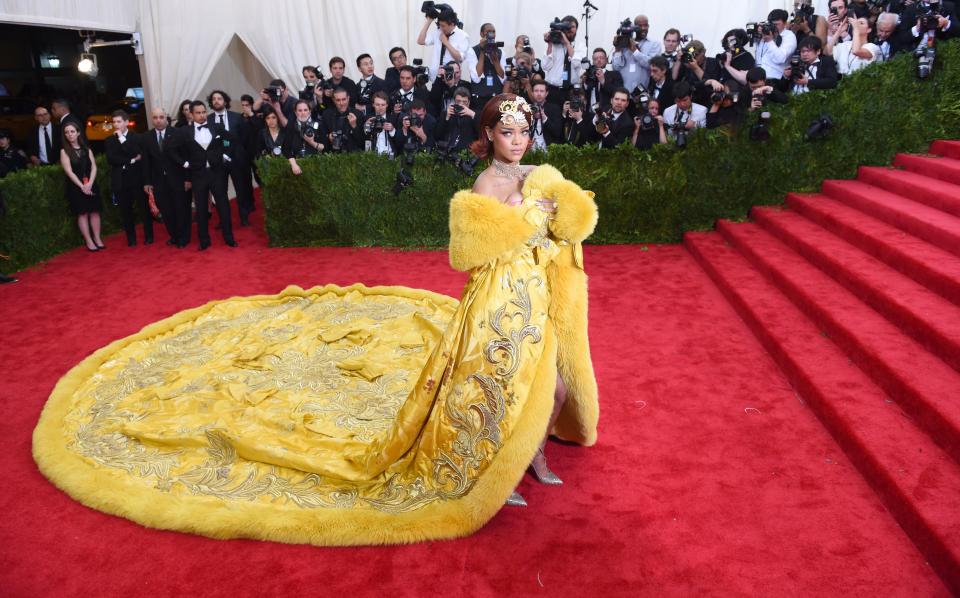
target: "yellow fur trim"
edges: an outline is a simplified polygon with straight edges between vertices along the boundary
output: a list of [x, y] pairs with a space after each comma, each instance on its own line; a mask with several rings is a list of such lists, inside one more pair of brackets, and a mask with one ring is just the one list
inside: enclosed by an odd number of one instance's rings
[[541, 197], [545, 196], [545, 189], [552, 183], [565, 180], [562, 174], [554, 167], [548, 164], [544, 164], [537, 167], [528, 173], [523, 185], [522, 192], [525, 197], [535, 196], [536, 197]]
[[449, 226], [450, 233], [449, 257], [451, 266], [456, 270], [465, 271], [481, 266], [509, 252], [522, 247], [536, 231], [535, 227], [524, 219], [520, 210], [503, 204], [495, 198], [464, 190], [456, 193], [451, 201]]
[[[96, 371], [103, 362], [125, 345], [159, 335], [208, 311], [210, 305], [182, 312], [104, 347], [80, 363], [59, 381], [42, 413], [33, 435], [33, 456], [42, 473], [71, 497], [94, 509], [128, 518], [148, 527], [194, 533], [215, 538], [251, 538], [281, 542], [339, 545], [406, 543], [468, 535], [483, 526], [501, 508], [527, 468], [544, 435], [552, 408], [556, 374], [556, 338], [549, 322], [544, 329], [544, 351], [527, 404], [510, 437], [471, 491], [463, 499], [433, 503], [410, 513], [388, 514], [376, 511], [354, 511], [334, 509], [305, 509], [283, 504], [226, 502], [210, 496], [177, 497], [157, 490], [120, 473], [96, 467], [66, 447], [72, 441], [63, 434], [62, 422], [69, 410], [74, 389]], [[365, 294], [387, 293], [416, 299], [429, 297], [456, 303], [454, 299], [403, 287], [366, 287], [359, 284], [344, 288], [331, 285], [305, 290], [291, 285], [280, 296], [305, 296], [318, 293], [355, 291]], [[250, 297], [225, 300], [247, 301]]]
[[575, 243], [581, 242], [592, 234], [598, 221], [598, 214], [596, 205], [593, 199], [593, 192], [585, 191], [571, 181], [561, 180], [548, 184], [545, 189], [545, 196], [554, 199], [558, 205], [556, 216], [550, 223], [550, 229], [559, 238]]

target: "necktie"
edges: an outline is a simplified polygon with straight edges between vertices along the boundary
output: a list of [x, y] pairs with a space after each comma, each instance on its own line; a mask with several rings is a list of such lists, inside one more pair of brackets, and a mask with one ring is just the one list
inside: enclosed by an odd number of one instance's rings
[[52, 154], [52, 145], [51, 140], [48, 129], [49, 125], [46, 125], [42, 127], [44, 135], [47, 161], [50, 162], [52, 159], [51, 152]]
[[223, 115], [219, 114], [217, 116], [217, 124], [223, 125]]
[[157, 139], [158, 147], [162, 152], [163, 146], [163, 133], [160, 129], [157, 132]]

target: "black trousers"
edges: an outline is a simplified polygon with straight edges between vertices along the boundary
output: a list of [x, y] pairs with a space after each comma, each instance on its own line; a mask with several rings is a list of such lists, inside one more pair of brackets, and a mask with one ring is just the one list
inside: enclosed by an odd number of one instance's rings
[[135, 208], [141, 212], [143, 216], [144, 240], [153, 240], [153, 222], [149, 209], [147, 197], [141, 184], [125, 184], [116, 191], [122, 222], [128, 241], [136, 241], [136, 227]]
[[253, 190], [253, 181], [250, 161], [236, 160], [228, 164], [230, 165], [225, 164], [221, 175], [223, 179], [223, 187], [226, 193], [227, 187], [227, 177], [231, 179], [235, 188], [238, 208], [240, 215], [245, 217], [255, 210]]
[[210, 241], [208, 226], [209, 219], [207, 209], [208, 199], [212, 194], [220, 221], [222, 235], [225, 242], [232, 242], [234, 239], [233, 235], [230, 209], [226, 187], [226, 178], [223, 174], [222, 168], [218, 169], [204, 168], [206, 169], [192, 171], [192, 185], [193, 199], [196, 206], [198, 237], [201, 245], [209, 245]]
[[165, 176], [160, 185], [153, 185], [154, 198], [163, 220], [166, 229], [170, 239], [177, 243], [185, 244], [189, 242], [190, 230], [190, 212], [189, 207], [190, 199], [185, 192], [182, 181], [175, 181]]

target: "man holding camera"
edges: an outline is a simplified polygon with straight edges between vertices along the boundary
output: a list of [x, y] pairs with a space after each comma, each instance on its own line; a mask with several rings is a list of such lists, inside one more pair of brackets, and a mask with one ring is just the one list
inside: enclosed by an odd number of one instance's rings
[[[571, 92], [569, 100], [564, 103], [562, 108], [563, 126], [563, 143], [581, 147], [593, 138], [595, 131], [591, 120], [584, 118], [584, 113], [593, 104], [588, 104], [587, 99], [582, 90], [576, 89]], [[606, 105], [602, 109], [609, 109]], [[613, 94], [611, 91], [611, 100]]]
[[[771, 101], [777, 103], [784, 104], [788, 103], [789, 99], [787, 95], [779, 89], [768, 83], [766, 74], [763, 68], [759, 67], [753, 67], [748, 72], [746, 76], [747, 84], [750, 94], [746, 96], [749, 103], [746, 108], [748, 112], [752, 112], [762, 109]], [[740, 100], [743, 101], [743, 95]]]
[[621, 25], [614, 40], [615, 51], [612, 60], [613, 69], [621, 74], [626, 89], [632, 90], [647, 83], [650, 77], [649, 66], [650, 59], [662, 53], [662, 48], [659, 42], [648, 39], [649, 21], [645, 15], [638, 15], [634, 20], [632, 28], [626, 20], [627, 26]]
[[667, 108], [663, 114], [664, 120], [668, 129], [668, 135], [680, 145], [685, 145], [686, 135], [697, 128], [706, 127], [707, 107], [692, 102], [692, 89], [685, 81], [676, 85], [674, 89], [675, 103]]
[[823, 43], [826, 43], [828, 28], [827, 20], [821, 15], [815, 14], [815, 10], [812, 4], [812, 0], [795, 0], [792, 19], [788, 27], [795, 35], [798, 43], [805, 37], [809, 35], [814, 35], [820, 38]]
[[795, 34], [787, 28], [788, 13], [782, 9], [775, 9], [769, 13], [767, 22], [759, 24], [761, 36], [761, 41], [757, 44], [755, 52], [755, 60], [757, 65], [763, 68], [769, 77], [777, 79], [783, 77], [783, 72], [797, 48], [797, 40]]
[[480, 31], [480, 42], [469, 51], [465, 63], [472, 80], [473, 110], [481, 110], [488, 100], [503, 92], [503, 83], [505, 79], [506, 61], [502, 48], [504, 44], [496, 41], [496, 29], [491, 23], [484, 23]]
[[386, 86], [385, 82], [374, 74], [374, 63], [372, 58], [369, 54], [365, 53], [357, 57], [356, 62], [358, 69], [361, 74], [361, 78], [358, 82], [358, 97], [355, 108], [360, 114], [365, 115], [372, 111], [372, 98], [374, 94], [381, 91], [385, 92]]
[[552, 22], [550, 26], [550, 31], [544, 34], [544, 40], [547, 44], [546, 55], [542, 63], [544, 71], [544, 79], [549, 86], [548, 101], [557, 106], [561, 106], [568, 96], [571, 88], [579, 86], [581, 61], [586, 56], [586, 48], [577, 43], [576, 37], [579, 23], [575, 17], [569, 15], [560, 20]]
[[269, 86], [261, 91], [259, 98], [255, 100], [253, 108], [255, 112], [262, 112], [263, 103], [271, 106], [278, 115], [281, 121], [281, 125], [285, 127], [286, 121], [294, 119], [294, 111], [296, 99], [291, 96], [288, 91], [285, 82], [281, 79], [275, 79], [270, 82]]
[[427, 98], [427, 94], [423, 89], [416, 87], [416, 72], [414, 68], [407, 65], [399, 67], [398, 74], [399, 88], [392, 94], [392, 105], [391, 110], [393, 114], [397, 114], [409, 112], [412, 102], [418, 99], [425, 102]]
[[446, 113], [449, 106], [453, 103], [454, 93], [461, 85], [461, 68], [460, 64], [454, 61], [450, 61], [442, 67], [438, 73], [438, 77], [431, 88], [428, 98], [428, 108], [433, 116], [439, 120]]
[[224, 188], [227, 188], [227, 177], [232, 180], [236, 194], [241, 226], [249, 226], [249, 214], [255, 210], [252, 175], [253, 137], [240, 114], [229, 110], [231, 98], [226, 92], [215, 90], [208, 96], [209, 115], [207, 119], [233, 134], [235, 146], [230, 161], [221, 172]]
[[388, 106], [389, 100], [385, 91], [378, 91], [373, 95], [371, 104], [373, 115], [366, 119], [363, 125], [365, 140], [364, 151], [373, 152], [390, 157], [394, 157], [397, 140], [397, 130], [395, 124], [394, 116], [388, 113]]
[[607, 52], [602, 48], [596, 48], [592, 55], [592, 66], [583, 70], [581, 78], [581, 88], [589, 106], [599, 105], [604, 109], [608, 109], [614, 91], [619, 88], [624, 87], [621, 74], [616, 71], [607, 70], [608, 60]]
[[957, 34], [953, 25], [955, 18], [955, 12], [953, 3], [937, 0], [920, 0], [906, 8], [902, 16], [902, 22], [910, 27], [911, 42], [921, 46], [927, 44], [928, 38], [933, 35], [937, 40], [949, 39]]
[[878, 16], [875, 26], [875, 30], [870, 39], [879, 49], [880, 53], [878, 60], [885, 62], [901, 51], [909, 49], [911, 42], [910, 34], [905, 27], [900, 27], [900, 16], [891, 12], [884, 12]]
[[808, 35], [799, 45], [800, 64], [795, 67], [791, 65], [785, 69], [781, 83], [781, 87], [790, 89], [794, 95], [801, 94], [813, 89], [832, 89], [836, 87], [838, 82], [838, 76], [836, 64], [832, 57], [822, 55], [822, 46], [818, 37]]
[[324, 96], [328, 100], [324, 102], [328, 110], [333, 103], [334, 89], [341, 88], [348, 92], [351, 106], [357, 104], [359, 96], [357, 84], [351, 79], [345, 76], [345, 63], [344, 59], [338, 56], [334, 56], [328, 63], [330, 73], [330, 77], [325, 83], [323, 90]]
[[532, 96], [530, 104], [533, 120], [531, 131], [531, 136], [533, 140], [533, 150], [546, 151], [548, 145], [563, 142], [563, 132], [561, 114], [561, 108], [547, 102], [548, 94], [548, 87], [545, 81], [539, 79], [532, 82]]
[[350, 95], [344, 88], [337, 88], [333, 93], [333, 108], [325, 111], [322, 118], [323, 130], [326, 134], [330, 150], [336, 152], [353, 152], [360, 151], [363, 146], [363, 132], [361, 124], [361, 115], [350, 107]]
[[427, 150], [432, 149], [435, 144], [434, 132], [436, 127], [436, 119], [431, 115], [427, 113], [426, 105], [421, 99], [414, 99], [408, 113], [399, 115], [401, 127], [398, 144], [400, 151], [412, 143], [414, 151]]
[[470, 92], [466, 88], [460, 87], [455, 90], [453, 103], [448, 106], [444, 117], [437, 125], [435, 134], [438, 140], [444, 140], [447, 144], [448, 152], [455, 153], [468, 148], [476, 139], [476, 113], [470, 109]]
[[[459, 26], [459, 20], [456, 12], [448, 4], [435, 4], [429, 1], [424, 3], [421, 9], [425, 15], [425, 21], [417, 39], [418, 45], [433, 47], [429, 65], [430, 73], [438, 73], [441, 65], [451, 62], [462, 63], [466, 58], [470, 48], [469, 37]], [[436, 27], [430, 27], [436, 19]]]
[[839, 35], [839, 42], [852, 40], [852, 29], [849, 24], [848, 20], [849, 12], [848, 8], [849, 4], [848, 0], [829, 0], [828, 31], [827, 30], [828, 39]]
[[630, 95], [626, 88], [619, 88], [614, 93], [611, 99], [611, 107], [609, 111], [598, 111], [593, 118], [593, 124], [597, 135], [600, 139], [599, 148], [604, 149], [611, 149], [617, 147], [625, 141], [631, 139], [634, 127], [634, 123], [627, 110], [630, 99]]
[[734, 80], [729, 80], [710, 96], [710, 107], [706, 116], [706, 128], [711, 129], [723, 126], [737, 126], [742, 119], [743, 112], [738, 104], [741, 90], [740, 84]]

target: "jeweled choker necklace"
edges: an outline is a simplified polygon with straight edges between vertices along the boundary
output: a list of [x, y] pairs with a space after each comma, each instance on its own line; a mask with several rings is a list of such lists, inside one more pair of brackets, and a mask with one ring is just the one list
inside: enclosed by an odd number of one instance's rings
[[507, 164], [495, 159], [493, 161], [494, 169], [497, 174], [504, 177], [519, 180], [523, 180], [525, 176], [522, 167], [518, 164]]

